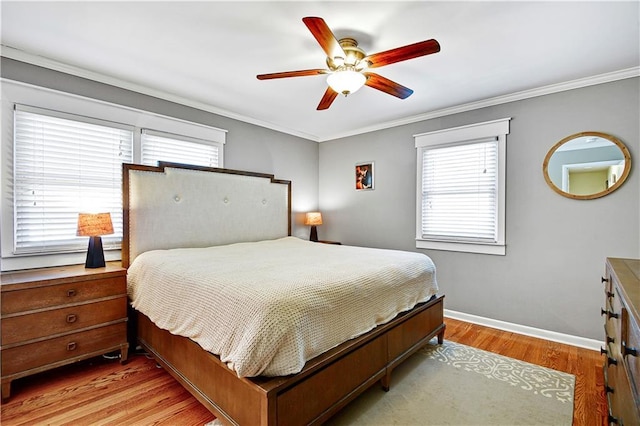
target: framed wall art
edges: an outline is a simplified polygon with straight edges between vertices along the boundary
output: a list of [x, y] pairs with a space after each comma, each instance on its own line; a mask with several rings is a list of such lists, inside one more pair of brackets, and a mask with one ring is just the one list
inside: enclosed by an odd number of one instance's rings
[[355, 166], [355, 190], [373, 190], [375, 182], [374, 177], [374, 162], [364, 162], [362, 163], [357, 163]]

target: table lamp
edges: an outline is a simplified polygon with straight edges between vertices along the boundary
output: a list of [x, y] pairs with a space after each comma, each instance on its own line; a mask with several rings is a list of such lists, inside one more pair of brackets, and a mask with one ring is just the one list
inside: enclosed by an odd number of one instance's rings
[[113, 227], [110, 213], [98, 213], [94, 214], [88, 213], [79, 213], [78, 217], [77, 232], [77, 236], [90, 236], [85, 266], [87, 268], [97, 268], [105, 266], [105, 262], [101, 236], [114, 233]]
[[304, 224], [307, 225], [311, 225], [310, 236], [310, 241], [318, 242], [317, 230], [316, 225], [322, 225], [322, 216], [320, 212], [308, 212], [306, 214]]

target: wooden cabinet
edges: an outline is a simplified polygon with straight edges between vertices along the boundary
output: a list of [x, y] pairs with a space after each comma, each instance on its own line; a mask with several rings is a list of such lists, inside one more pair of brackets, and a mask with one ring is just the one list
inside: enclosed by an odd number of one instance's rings
[[113, 351], [120, 351], [120, 362], [126, 362], [128, 353], [127, 332], [127, 313], [126, 270], [117, 263], [108, 263], [104, 268], [87, 269], [82, 265], [38, 269], [1, 274], [1, 362], [2, 399], [9, 398], [11, 382], [15, 379]]
[[605, 339], [606, 347], [602, 348], [602, 352], [605, 356], [604, 368], [606, 392], [609, 409], [609, 423], [621, 425], [640, 425], [640, 319], [638, 314], [640, 305], [640, 260], [630, 259], [607, 258], [606, 263], [606, 276], [602, 279], [605, 284], [605, 307], [600, 311], [605, 319]]

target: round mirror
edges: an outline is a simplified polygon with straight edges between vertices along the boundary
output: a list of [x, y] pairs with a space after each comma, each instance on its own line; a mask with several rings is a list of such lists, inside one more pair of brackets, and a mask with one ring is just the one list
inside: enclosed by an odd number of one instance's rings
[[569, 198], [578, 199], [594, 199], [609, 194], [621, 186], [631, 171], [631, 159], [629, 151], [620, 140], [608, 134], [597, 132], [582, 132], [564, 138], [551, 148], [545, 158], [543, 165], [544, 178], [550, 187], [559, 194]]

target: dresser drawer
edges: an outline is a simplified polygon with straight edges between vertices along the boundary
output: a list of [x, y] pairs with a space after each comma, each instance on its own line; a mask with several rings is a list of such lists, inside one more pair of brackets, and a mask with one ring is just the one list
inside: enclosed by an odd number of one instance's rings
[[614, 290], [609, 298], [607, 297], [605, 310], [604, 314], [605, 318], [605, 328], [607, 337], [613, 339], [610, 351], [610, 354], [615, 357], [619, 356], [620, 352], [620, 348], [622, 316], [622, 307], [620, 294]]
[[624, 308], [622, 314], [622, 339], [620, 348], [625, 366], [627, 370], [634, 397], [636, 404], [640, 405], [640, 329], [639, 324], [635, 322], [634, 317], [630, 315], [628, 309]]
[[125, 318], [127, 317], [126, 297], [123, 296], [97, 302], [32, 313], [12, 316], [3, 318], [1, 323], [2, 341], [2, 346], [10, 345], [31, 340], [65, 333]]
[[64, 283], [62, 284], [7, 291], [2, 292], [1, 309], [2, 315], [45, 308], [54, 306], [87, 301], [94, 299], [117, 295], [126, 295], [126, 278], [123, 276]]
[[57, 363], [63, 364], [67, 361], [77, 357], [79, 359], [86, 355], [94, 353], [103, 353], [120, 348], [126, 341], [126, 322], [120, 323], [55, 338], [8, 349], [2, 350], [2, 377], [18, 373], [24, 373], [36, 368]]
[[607, 374], [609, 381], [610, 392], [608, 393], [611, 414], [617, 419], [617, 424], [628, 425], [638, 425], [637, 413], [637, 409], [635, 404], [626, 372], [623, 366], [619, 365], [613, 365], [608, 368]]

